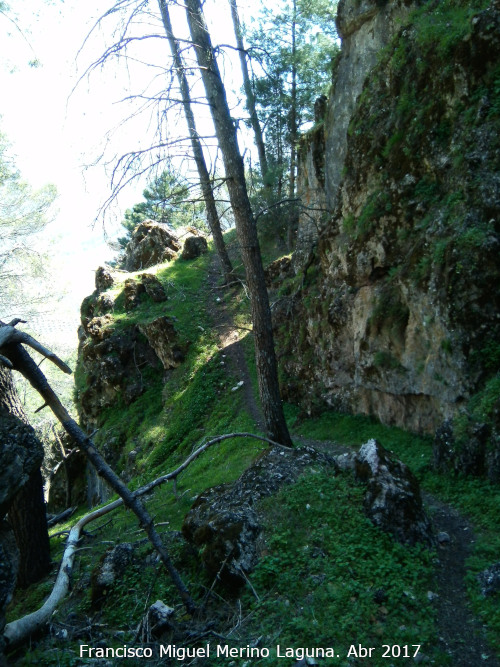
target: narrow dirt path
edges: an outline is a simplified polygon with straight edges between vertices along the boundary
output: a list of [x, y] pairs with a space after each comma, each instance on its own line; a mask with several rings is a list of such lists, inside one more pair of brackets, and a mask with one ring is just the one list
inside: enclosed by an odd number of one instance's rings
[[468, 521], [454, 508], [441, 502], [428, 494], [424, 494], [424, 500], [430, 511], [437, 533], [446, 533], [451, 539], [438, 546], [439, 561], [437, 568], [438, 594], [437, 605], [439, 630], [440, 634], [439, 638], [442, 649], [452, 657], [454, 667], [470, 667], [484, 665], [488, 667], [499, 667], [499, 663], [487, 642], [484, 629], [472, 612], [467, 603], [465, 582], [466, 568], [466, 561], [472, 550], [474, 542], [474, 534]]
[[[438, 597], [436, 601], [437, 609], [440, 648], [451, 657], [453, 667], [500, 667], [500, 663], [487, 643], [484, 629], [468, 606], [465, 587], [466, 561], [472, 550], [474, 542], [474, 535], [468, 522], [458, 511], [428, 494], [423, 494], [424, 500], [432, 516], [436, 533], [447, 533], [450, 540], [438, 546], [439, 561], [436, 569]], [[223, 299], [216, 301], [219, 292], [216, 288], [220, 275], [217, 265], [213, 262], [208, 277], [208, 281], [213, 290], [215, 306], [212, 310], [213, 323], [219, 333], [220, 345], [243, 384], [242, 388], [245, 408], [252, 417], [258, 429], [263, 430], [263, 420], [261, 411], [255, 399], [244, 351], [240, 338], [241, 331], [237, 328], [225, 306]], [[353, 448], [330, 441], [319, 441], [295, 435], [293, 439], [296, 444], [314, 447], [321, 451], [334, 455], [351, 452]], [[229, 288], [235, 296], [240, 287]]]
[[[436, 567], [437, 589], [437, 618], [440, 649], [451, 657], [453, 667], [500, 667], [500, 663], [488, 645], [485, 629], [474, 615], [468, 604], [465, 583], [466, 561], [472, 551], [474, 540], [474, 535], [471, 525], [454, 507], [440, 501], [430, 494], [422, 493], [423, 500], [432, 519], [436, 534], [446, 533], [450, 539], [438, 545], [438, 562]], [[294, 441], [300, 444], [311, 446], [332, 455], [353, 452], [353, 448], [330, 441], [320, 441], [295, 436]]]
[[[241, 339], [242, 330], [236, 327], [231, 315], [226, 308], [222, 293], [218, 286], [220, 279], [220, 271], [218, 267], [218, 260], [214, 258], [208, 272], [207, 280], [213, 296], [213, 306], [210, 311], [212, 322], [219, 336], [219, 347], [231, 365], [239, 381], [244, 382], [239, 391], [242, 391], [245, 408], [250, 415], [259, 431], [265, 431], [263, 416], [259, 406], [256, 401]], [[235, 286], [227, 288], [229, 294], [233, 299], [240, 290], [241, 286]]]

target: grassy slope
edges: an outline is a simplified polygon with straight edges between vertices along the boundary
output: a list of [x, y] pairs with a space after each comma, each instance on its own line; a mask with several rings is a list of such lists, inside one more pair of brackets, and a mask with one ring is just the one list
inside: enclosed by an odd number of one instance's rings
[[[261, 561], [251, 576], [253, 589], [243, 591], [240, 614], [249, 620], [239, 624], [234, 602], [223, 603], [227, 619], [220, 632], [238, 624], [228, 643], [239, 648], [260, 638], [260, 646], [334, 646], [339, 655], [346, 655], [350, 644], [381, 647], [385, 643], [405, 645], [422, 644], [422, 651], [438, 664], [450, 664], [436, 649], [435, 612], [426, 592], [433, 589], [433, 551], [402, 548], [371, 525], [362, 514], [362, 490], [347, 474], [332, 478], [319, 469], [306, 474], [294, 487], [283, 490], [278, 498], [264, 502], [265, 545]], [[167, 313], [178, 317], [178, 329], [191, 343], [185, 364], [170, 374], [164, 387], [161, 378], [128, 409], [119, 406], [107, 411], [101, 433], [118, 435], [126, 441], [125, 453], [134, 448], [140, 452], [133, 487], [175, 467], [203, 438], [230, 431], [254, 429], [237, 392], [230, 392], [236, 380], [224, 367], [207, 311], [213, 307], [214, 295], [205, 279], [209, 256], [192, 263], [177, 262], [160, 268], [157, 274], [168, 291]], [[297, 435], [356, 446], [374, 436], [411, 466], [428, 490], [453, 503], [470, 516], [479, 534], [470, 566], [469, 588], [478, 613], [490, 623], [492, 638], [498, 642], [500, 622], [493, 600], [486, 602], [479, 598], [474, 573], [494, 561], [499, 545], [500, 491], [483, 482], [444, 478], [431, 472], [431, 442], [365, 418], [329, 413], [298, 423], [296, 407], [286, 406], [289, 423]], [[75, 568], [74, 590], [53, 622], [66, 623], [68, 612], [105, 624], [106, 645], [130, 643], [148, 600], [162, 599], [169, 604], [177, 603], [176, 593], [153, 560], [148, 543], [139, 546], [137, 564], [131, 567], [99, 613], [90, 608], [89, 574], [102, 553], [112, 544], [125, 541], [138, 542], [142, 537], [132, 516], [120, 509], [94, 538], [87, 538]], [[148, 501], [148, 507], [165, 532], [178, 529], [195, 495], [207, 487], [236, 478], [264, 447], [250, 441], [228, 441], [208, 451], [180, 477], [176, 497], [170, 486], [158, 489]], [[176, 540], [170, 544], [175, 558], [196, 599], [201, 600], [213, 584], [201, 570], [197, 559]], [[20, 661], [24, 665], [42, 659], [45, 664], [74, 664], [78, 641], [57, 641], [45, 640]], [[10, 619], [36, 606], [50, 588], [50, 578], [19, 596], [10, 610]], [[244, 297], [228, 302], [240, 324], [248, 320], [248, 302]], [[145, 303], [131, 316], [136, 320], [151, 317], [157, 305]], [[250, 369], [255, 381], [250, 335], [246, 343]], [[53, 539], [54, 560], [60, 558], [62, 538]], [[369, 664], [387, 664], [378, 654]], [[271, 657], [262, 664], [284, 664]], [[118, 310], [116, 318], [118, 323], [127, 316]], [[340, 658], [338, 665], [353, 664]], [[382, 589], [381, 600], [373, 595]]]

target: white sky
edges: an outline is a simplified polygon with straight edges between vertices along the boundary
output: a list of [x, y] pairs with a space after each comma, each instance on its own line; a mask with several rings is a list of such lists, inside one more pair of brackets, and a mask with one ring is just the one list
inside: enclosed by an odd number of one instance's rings
[[[87, 80], [82, 81], [75, 92], [70, 96], [78, 78], [93, 59], [97, 58], [110, 38], [104, 32], [114, 24], [109, 20], [94, 36], [75, 61], [77, 52], [94, 22], [113, 3], [100, 0], [17, 0], [11, 0], [12, 14], [22, 32], [0, 14], [0, 129], [12, 143], [17, 165], [24, 179], [36, 187], [53, 182], [60, 193], [57, 201], [58, 215], [45, 232], [45, 245], [53, 259], [50, 282], [68, 294], [61, 307], [60, 318], [70, 316], [76, 325], [77, 311], [82, 298], [94, 289], [94, 270], [113, 255], [104, 243], [101, 225], [92, 227], [97, 211], [109, 194], [109, 178], [101, 165], [82, 172], [83, 165], [93, 160], [103, 149], [104, 134], [119, 122], [126, 109], [116, 101], [144, 86], [154, 70], [130, 63], [129, 68], [114, 66], [96, 72]], [[109, 154], [120, 153], [148, 143], [147, 120], [139, 117], [116, 134]], [[207, 6], [207, 12], [213, 16], [214, 42], [232, 43], [233, 39], [227, 2], [218, 1], [217, 5]], [[140, 43], [140, 55], [147, 61], [167, 62], [163, 55], [169, 53], [166, 40], [150, 40]], [[140, 200], [146, 179], [121, 193], [115, 215], [119, 221], [124, 210]], [[238, 88], [239, 67], [236, 60], [224, 59], [225, 75], [231, 75], [234, 69]], [[46, 305], [50, 312], [60, 307], [51, 303]], [[29, 62], [37, 58], [39, 67], [30, 67]], [[116, 229], [111, 225], [108, 230], [112, 236]]]

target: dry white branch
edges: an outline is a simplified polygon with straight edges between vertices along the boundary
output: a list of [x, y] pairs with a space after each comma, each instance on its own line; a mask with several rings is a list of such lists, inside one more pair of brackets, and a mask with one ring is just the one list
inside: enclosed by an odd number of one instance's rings
[[[67, 594], [69, 587], [71, 571], [77, 546], [83, 527], [92, 521], [105, 515], [123, 505], [123, 500], [120, 498], [84, 516], [71, 528], [57, 578], [52, 591], [49, 597], [40, 609], [17, 620], [13, 621], [5, 626], [4, 635], [9, 648], [13, 648], [20, 645], [47, 623], [61, 601]], [[218, 436], [208, 441], [195, 450], [177, 469], [156, 479], [135, 491], [132, 496], [137, 497], [145, 495], [158, 486], [172, 479], [176, 480], [179, 474], [187, 468], [189, 464], [210, 447], [215, 444], [231, 438], [242, 437], [256, 439], [284, 449], [290, 449], [265, 437], [245, 432], [237, 432]]]
[[10, 623], [5, 626], [4, 633], [8, 648], [13, 648], [22, 644], [26, 639], [44, 626], [53, 614], [61, 600], [65, 597], [69, 589], [71, 572], [75, 554], [81, 531], [85, 525], [119, 506], [121, 502], [116, 501], [96, 510], [82, 517], [72, 528], [70, 532], [55, 584], [50, 595], [41, 608], [36, 611]]
[[[71, 369], [56, 355], [32, 337], [26, 333], [18, 330], [12, 325], [6, 325], [0, 321], [0, 349], [6, 345], [17, 344], [21, 343], [27, 345], [38, 352], [51, 361], [61, 370], [65, 373], [70, 374], [72, 373]], [[2, 354], [2, 360], [5, 358]]]

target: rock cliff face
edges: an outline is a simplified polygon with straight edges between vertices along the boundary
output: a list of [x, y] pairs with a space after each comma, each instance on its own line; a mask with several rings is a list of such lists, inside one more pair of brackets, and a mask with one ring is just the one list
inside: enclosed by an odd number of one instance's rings
[[[447, 417], [455, 418], [463, 407], [476, 412], [476, 418], [495, 421], [492, 405], [498, 404], [500, 270], [498, 265], [500, 192], [499, 161], [500, 72], [498, 64], [500, 16], [499, 3], [447, 1], [436, 3], [346, 1], [339, 3], [338, 27], [343, 41], [324, 124], [302, 142], [302, 165], [316, 165], [312, 199], [325, 202], [332, 212], [313, 237], [307, 228], [300, 229], [294, 263], [296, 272], [275, 311], [284, 377], [283, 393], [311, 410], [316, 402], [352, 412], [374, 414], [384, 422], [431, 434]], [[317, 152], [323, 141], [324, 154]], [[423, 5], [411, 15], [417, 3]]]
[[299, 161], [298, 192], [305, 204], [313, 209], [300, 216], [297, 245], [293, 263], [297, 267], [307, 261], [311, 248], [317, 240], [319, 229], [324, 221], [326, 211], [332, 211], [336, 203], [347, 151], [348, 128], [366, 77], [375, 65], [381, 49], [389, 43], [403, 20], [407, 17], [410, 10], [418, 4], [418, 0], [393, 0], [387, 3], [376, 0], [340, 0], [338, 5], [337, 30], [342, 42], [342, 48], [333, 67], [332, 90], [324, 109], [319, 112], [315, 109], [316, 123], [315, 128], [300, 146]]
[[[147, 273], [125, 279], [122, 290], [118, 293], [114, 278], [109, 271], [99, 268], [96, 273], [96, 291], [82, 302], [77, 379], [77, 401], [82, 425], [89, 433], [102, 425], [106, 410], [130, 405], [167, 371], [180, 365], [184, 359], [186, 345], [180, 343], [174, 319], [153, 310], [150, 317], [147, 309], [168, 301], [164, 288], [155, 276]], [[91, 467], [87, 472], [88, 502], [92, 505], [105, 499], [109, 494]], [[121, 455], [123, 444], [118, 437], [103, 433], [100, 445], [108, 462], [114, 464]], [[131, 316], [121, 323], [115, 313], [117, 300], [121, 309], [126, 311]], [[133, 314], [139, 306], [143, 307], [141, 318], [136, 322]]]

